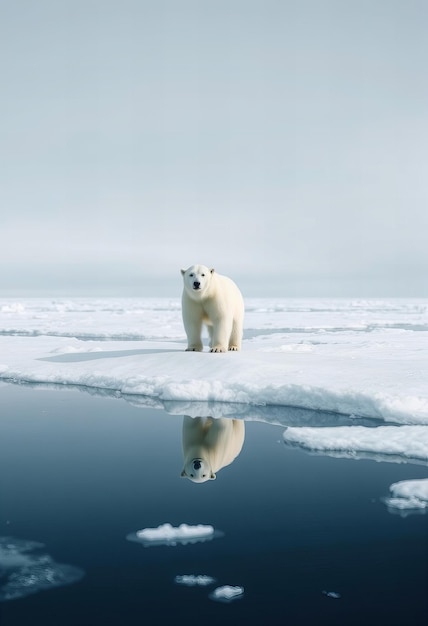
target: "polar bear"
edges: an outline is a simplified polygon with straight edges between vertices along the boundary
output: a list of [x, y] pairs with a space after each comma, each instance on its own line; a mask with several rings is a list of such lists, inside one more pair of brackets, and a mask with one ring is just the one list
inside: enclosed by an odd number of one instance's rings
[[242, 295], [236, 284], [229, 278], [219, 274], [203, 265], [194, 265], [185, 270], [181, 270], [183, 278], [182, 311], [183, 320], [188, 342], [187, 351], [202, 351], [203, 347], [201, 338], [202, 324], [206, 324], [210, 339], [210, 352], [217, 352], [236, 351], [241, 349], [244, 313], [244, 304]]
[[228, 418], [194, 417], [184, 416], [183, 422], [182, 439], [184, 466], [181, 475], [196, 483], [200, 483], [215, 479], [218, 471], [231, 463], [239, 454], [243, 445], [245, 434], [245, 426], [243, 420]]

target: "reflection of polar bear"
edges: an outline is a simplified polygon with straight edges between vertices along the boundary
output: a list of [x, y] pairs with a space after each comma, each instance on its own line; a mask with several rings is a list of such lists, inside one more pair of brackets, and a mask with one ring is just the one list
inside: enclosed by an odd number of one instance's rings
[[239, 454], [243, 445], [245, 434], [244, 420], [225, 418], [200, 417], [192, 418], [184, 415], [182, 438], [184, 461], [184, 468], [180, 476], [185, 476], [194, 482], [199, 483], [215, 479], [217, 471], [230, 464]]
[[201, 339], [202, 323], [206, 324], [209, 332], [211, 352], [225, 352], [229, 350], [235, 351], [241, 349], [244, 312], [244, 304], [242, 295], [236, 284], [230, 278], [221, 275], [203, 265], [194, 265], [186, 270], [181, 270], [183, 276], [184, 284], [182, 299], [182, 313], [184, 325], [188, 341], [187, 351], [202, 351], [203, 347]]

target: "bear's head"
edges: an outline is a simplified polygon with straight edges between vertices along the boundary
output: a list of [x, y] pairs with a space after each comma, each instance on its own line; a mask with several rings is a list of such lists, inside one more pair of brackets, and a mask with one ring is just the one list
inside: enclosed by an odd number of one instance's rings
[[206, 293], [209, 288], [214, 270], [202, 265], [194, 265], [185, 270], [181, 270], [184, 283], [184, 287], [188, 294], [194, 299], [201, 297]]
[[203, 459], [199, 458], [195, 458], [188, 462], [185, 466], [181, 473], [181, 476], [189, 478], [193, 482], [198, 483], [202, 483], [207, 481], [216, 479], [216, 474], [212, 472], [210, 465]]

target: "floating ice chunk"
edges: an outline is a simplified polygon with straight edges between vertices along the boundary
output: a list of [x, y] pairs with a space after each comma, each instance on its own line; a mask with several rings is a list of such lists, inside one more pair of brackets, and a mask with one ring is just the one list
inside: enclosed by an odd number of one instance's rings
[[219, 531], [215, 531], [212, 525], [192, 525], [182, 524], [177, 527], [173, 527], [170, 523], [166, 523], [155, 528], [146, 528], [138, 531], [127, 536], [127, 540], [141, 542], [144, 546], [157, 545], [163, 545], [174, 546], [178, 544], [184, 545], [192, 543], [207, 541], [224, 534]]
[[244, 588], [240, 586], [236, 586], [225, 585], [217, 588], [209, 595], [209, 598], [215, 601], [225, 602], [227, 603], [232, 601], [236, 599], [242, 598], [244, 594]]
[[333, 591], [331, 591], [323, 590], [322, 593], [326, 596], [334, 599], [338, 599], [341, 598], [341, 594], [337, 592]]
[[167, 523], [154, 528], [147, 528], [136, 532], [138, 537], [149, 541], [154, 540], [165, 539], [169, 540], [174, 539], [184, 539], [209, 535], [213, 534], [214, 528], [210, 525], [201, 525], [191, 526], [186, 524], [182, 524], [178, 527], [173, 527], [171, 524]]
[[184, 585], [189, 586], [207, 586], [211, 584], [215, 583], [215, 579], [209, 576], [205, 575], [178, 575], [174, 578], [175, 583]]
[[406, 498], [414, 498], [419, 500], [428, 506], [428, 479], [415, 479], [413, 480], [407, 480], [394, 483], [390, 486], [391, 493], [395, 496]]
[[408, 459], [421, 461], [426, 463], [428, 458], [428, 429], [424, 426], [380, 426], [376, 428], [370, 428], [362, 426], [340, 426], [323, 428], [303, 427], [290, 427], [285, 430], [283, 437], [286, 444], [297, 446], [310, 450], [318, 451], [332, 456], [356, 458], [370, 458], [381, 461], [391, 460], [397, 462], [404, 462]]
[[384, 501], [390, 509], [422, 511], [428, 510], [428, 479], [416, 479], [414, 480], [408, 480], [395, 483], [390, 486], [391, 497], [383, 499]]

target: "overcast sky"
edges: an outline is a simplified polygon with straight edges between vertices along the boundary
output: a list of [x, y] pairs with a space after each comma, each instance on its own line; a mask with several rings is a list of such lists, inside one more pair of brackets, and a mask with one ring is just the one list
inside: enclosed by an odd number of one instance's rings
[[428, 296], [428, 2], [422, 0], [5, 0], [0, 3], [0, 263], [0, 294], [179, 295], [181, 290], [180, 268], [201, 262], [237, 279], [245, 294], [253, 296]]

